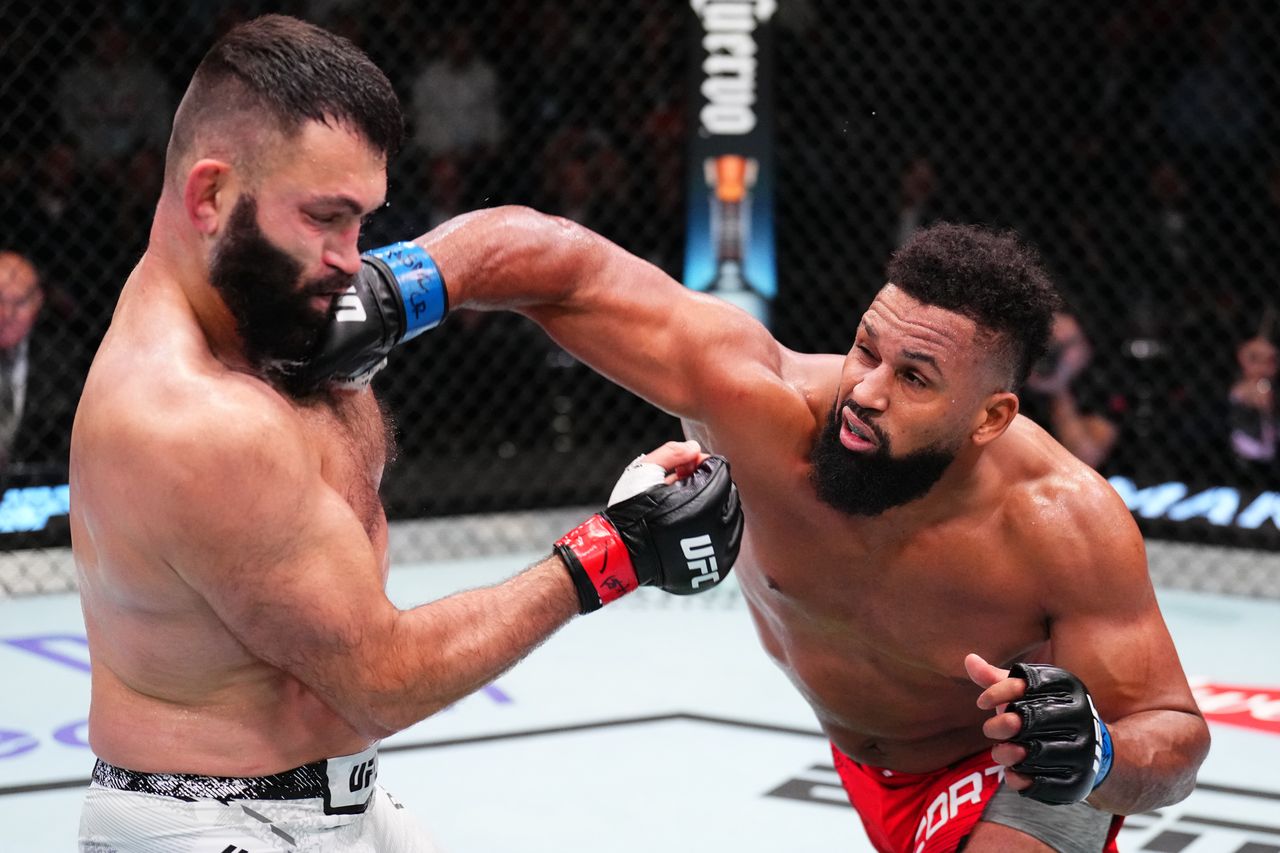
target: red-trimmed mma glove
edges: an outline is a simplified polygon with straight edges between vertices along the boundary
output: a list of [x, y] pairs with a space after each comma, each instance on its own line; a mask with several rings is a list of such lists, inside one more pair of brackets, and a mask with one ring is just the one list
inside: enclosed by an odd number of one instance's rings
[[708, 456], [689, 477], [668, 485], [663, 481], [667, 473], [657, 464], [638, 460], [626, 468], [611, 497], [608, 508], [567, 533], [554, 546], [568, 568], [578, 594], [580, 614], [591, 612], [642, 585], [653, 585], [675, 594], [692, 594], [712, 588], [727, 576], [739, 552], [743, 527], [743, 518], [737, 490], [730, 476], [729, 463], [721, 456]]
[[1050, 665], [1018, 663], [1011, 668], [1009, 677], [1025, 679], [1027, 685], [1024, 697], [1007, 704], [1006, 711], [1020, 715], [1023, 728], [1011, 742], [1027, 748], [1027, 757], [1011, 769], [1029, 777], [1033, 783], [1020, 794], [1048, 804], [1070, 804], [1083, 800], [1103, 782], [1111, 767], [1113, 754], [1111, 739], [1106, 726], [1097, 713], [1091, 697], [1082, 682], [1070, 672]]

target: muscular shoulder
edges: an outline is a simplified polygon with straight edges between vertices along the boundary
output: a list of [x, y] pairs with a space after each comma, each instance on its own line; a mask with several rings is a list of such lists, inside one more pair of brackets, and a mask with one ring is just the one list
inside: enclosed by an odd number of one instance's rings
[[758, 359], [738, 362], [734, 370], [723, 371], [721, 385], [707, 393], [716, 403], [708, 408], [709, 419], [698, 437], [709, 436], [713, 451], [727, 454], [745, 476], [755, 466], [777, 474], [791, 470], [783, 461], [792, 457], [797, 465], [806, 464], [816, 430], [832, 406], [838, 382], [841, 359], [837, 356], [796, 353], [771, 341], [773, 347], [761, 349]]
[[813, 413], [826, 412], [831, 408], [838, 385], [841, 357], [832, 355], [800, 353], [787, 349], [769, 337], [750, 358], [739, 358], [731, 368], [722, 372], [719, 394], [732, 404], [725, 408], [732, 412], [734, 405], [746, 404], [767, 411], [778, 411], [803, 415], [803, 420], [811, 422]]
[[212, 523], [222, 510], [241, 516], [262, 493], [261, 483], [271, 481], [299, 482], [312, 463], [297, 415], [286, 402], [257, 379], [230, 371], [196, 370], [178, 366], [164, 375], [123, 376], [108, 390], [96, 388], [76, 435], [86, 494], [92, 495], [101, 487], [129, 498], [130, 510], [154, 520], [169, 519], [179, 524], [193, 512]]
[[1074, 457], [1034, 423], [1021, 418], [1001, 440], [1009, 442], [998, 462], [1009, 472], [1002, 516], [1017, 548], [1049, 576], [1060, 572], [1075, 582], [1090, 573], [1136, 572], [1146, 579], [1145, 555], [1141, 535], [1124, 502], [1100, 474]]
[[298, 436], [298, 418], [290, 406], [265, 383], [250, 376], [225, 369], [205, 370], [176, 366], [171, 373], [121, 377], [92, 414], [101, 421], [98, 431], [108, 436], [119, 449], [136, 449], [149, 455], [168, 454], [176, 461], [220, 455], [230, 450], [248, 452], [259, 446], [288, 450], [291, 436]]

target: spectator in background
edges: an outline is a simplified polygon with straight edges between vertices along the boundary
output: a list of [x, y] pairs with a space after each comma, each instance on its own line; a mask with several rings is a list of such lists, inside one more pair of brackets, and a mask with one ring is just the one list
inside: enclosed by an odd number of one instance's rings
[[932, 161], [926, 156], [915, 156], [906, 165], [901, 174], [896, 221], [893, 242], [894, 249], [900, 247], [920, 228], [933, 223], [939, 218], [935, 200], [937, 177]]
[[123, 270], [131, 269], [146, 249], [150, 230], [150, 221], [163, 187], [164, 165], [164, 152], [143, 144], [128, 154], [122, 164], [122, 171], [117, 182], [118, 188], [113, 197], [119, 200], [112, 208], [113, 243], [121, 258]]
[[1277, 435], [1280, 429], [1275, 403], [1275, 387], [1278, 365], [1277, 347], [1263, 334], [1242, 342], [1236, 350], [1240, 373], [1229, 394], [1230, 443], [1233, 455], [1241, 470], [1270, 485], [1276, 485], [1277, 465]]
[[1043, 427], [1080, 460], [1094, 468], [1099, 468], [1109, 456], [1119, 434], [1118, 426], [1106, 415], [1105, 400], [1101, 399], [1099, 384], [1086, 372], [1092, 360], [1092, 348], [1077, 318], [1069, 312], [1055, 312], [1050, 345], [1045, 355], [1035, 364], [1020, 396], [1020, 410]]
[[655, 214], [638, 237], [637, 252], [678, 280], [682, 278], [686, 217], [685, 206], [688, 133], [687, 103], [665, 91], [650, 108], [640, 123], [641, 148], [637, 157], [643, 165], [638, 190], [643, 193]]
[[551, 168], [547, 170], [545, 186], [547, 211], [595, 229], [603, 227], [603, 215], [611, 199], [602, 199], [594, 162], [593, 145], [573, 145], [566, 150], [556, 150], [549, 152], [548, 161]]
[[1194, 252], [1191, 215], [1186, 182], [1175, 162], [1167, 157], [1156, 164], [1149, 175], [1149, 206], [1148, 211], [1151, 240], [1148, 244], [1154, 261], [1152, 272], [1159, 279], [1152, 284], [1161, 300], [1180, 296], [1192, 277], [1192, 267]]
[[34, 266], [17, 252], [0, 252], [0, 468], [7, 471], [17, 435], [26, 407], [30, 360], [30, 335], [43, 304], [43, 292]]
[[542, 162], [543, 185], [540, 206], [546, 211], [577, 222], [603, 234], [616, 242], [625, 243], [627, 235], [619, 234], [614, 226], [618, 220], [605, 214], [632, 198], [629, 188], [633, 179], [628, 161], [623, 157], [603, 129], [582, 122], [567, 125], [549, 139], [543, 149]]
[[1256, 273], [1260, 282], [1280, 282], [1280, 159], [1262, 168], [1260, 192], [1252, 195], [1256, 205], [1250, 212], [1256, 211], [1251, 218], [1253, 223], [1245, 229], [1249, 238], [1244, 264]]
[[[29, 170], [31, 148], [48, 145], [55, 122], [46, 78], [50, 60], [45, 45], [50, 37], [43, 30], [47, 24], [42, 15], [23, 14], [15, 15], [0, 11], [0, 29], [3, 33], [3, 48], [0, 52], [0, 185], [6, 185]], [[14, 4], [5, 4], [3, 8], [6, 12]]]
[[[1146, 337], [1165, 337], [1193, 299], [1202, 267], [1199, 246], [1206, 238], [1206, 225], [1193, 208], [1190, 187], [1182, 169], [1173, 158], [1164, 157], [1142, 166], [1141, 183], [1134, 186], [1127, 215], [1117, 215], [1114, 198], [1110, 206], [1094, 204], [1080, 211], [1082, 222], [1076, 230], [1091, 232], [1092, 240], [1086, 255], [1091, 261], [1074, 279], [1090, 288], [1091, 305], [1095, 296], [1102, 297], [1105, 307], [1127, 318], [1129, 333]], [[1108, 285], [1094, 293], [1092, 285], [1100, 281]], [[1106, 297], [1105, 290], [1111, 290], [1114, 301]]]
[[422, 152], [432, 157], [451, 156], [459, 159], [468, 172], [468, 178], [475, 176], [475, 170], [492, 156], [501, 139], [502, 127], [499, 109], [498, 78], [493, 66], [475, 52], [471, 33], [465, 25], [455, 25], [446, 30], [441, 56], [429, 63], [411, 85], [409, 111], [412, 143]]
[[[464, 200], [466, 195], [462, 169], [455, 158], [446, 156], [433, 158], [429, 163], [425, 176], [422, 198], [425, 203], [422, 213], [423, 233], [468, 210]], [[420, 233], [417, 231], [401, 233]]]
[[91, 51], [82, 62], [65, 71], [57, 85], [57, 102], [64, 131], [74, 139], [89, 168], [99, 174], [107, 174], [120, 167], [126, 157], [137, 147], [144, 144], [163, 150], [167, 142], [169, 123], [176, 102], [169, 82], [135, 45], [128, 30], [113, 16], [105, 14], [93, 33]]
[[4, 200], [6, 205], [5, 240], [11, 245], [20, 246], [46, 278], [45, 285], [74, 294], [81, 299], [90, 298], [99, 284], [110, 279], [118, 259], [118, 248], [112, 244], [110, 230], [103, 225], [114, 221], [113, 205], [120, 203], [128, 196], [108, 190], [108, 185], [87, 172], [82, 163], [79, 150], [69, 138], [62, 138], [44, 148], [23, 181], [14, 188], [14, 195]]
[[1199, 56], [1175, 82], [1159, 106], [1162, 126], [1169, 139], [1181, 147], [1212, 155], [1220, 155], [1244, 151], [1263, 122], [1264, 106], [1245, 42], [1245, 29], [1227, 4], [1221, 4], [1201, 22], [1199, 34]]
[[434, 157], [404, 174], [403, 187], [393, 187], [394, 196], [389, 199], [385, 207], [377, 212], [362, 231], [361, 239], [364, 246], [378, 246], [400, 241], [405, 234], [423, 233], [468, 210], [462, 170], [456, 158], [449, 156]]
[[14, 251], [0, 250], [0, 480], [7, 483], [18, 477], [46, 483], [65, 475], [73, 410], [83, 378], [82, 366], [66, 352], [65, 341], [59, 338], [55, 324], [60, 319], [43, 310], [46, 303], [44, 288], [35, 266], [26, 256]]

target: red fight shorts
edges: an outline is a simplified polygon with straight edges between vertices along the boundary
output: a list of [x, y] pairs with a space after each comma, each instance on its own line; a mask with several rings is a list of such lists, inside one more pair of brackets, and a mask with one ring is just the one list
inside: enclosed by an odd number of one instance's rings
[[[900, 773], [857, 763], [832, 745], [835, 766], [851, 803], [858, 812], [869, 839], [879, 853], [952, 853], [971, 832], [1003, 781], [1004, 769], [985, 751], [940, 770], [919, 774]], [[1104, 853], [1117, 853], [1115, 839], [1122, 821], [1115, 819], [1108, 834]]]

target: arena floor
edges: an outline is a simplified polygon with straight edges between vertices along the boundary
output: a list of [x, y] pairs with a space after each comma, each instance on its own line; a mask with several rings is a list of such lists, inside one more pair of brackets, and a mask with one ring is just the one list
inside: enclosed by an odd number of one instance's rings
[[[870, 851], [830, 766], [830, 755], [805, 704], [759, 649], [737, 588], [729, 582], [709, 594], [686, 600], [644, 590], [598, 614], [575, 621], [491, 687], [385, 742], [379, 781], [431, 827], [445, 851], [477, 853], [603, 851]], [[1214, 689], [1213, 746], [1194, 795], [1180, 805], [1129, 820], [1121, 836], [1122, 850], [1253, 853], [1280, 850], [1280, 602], [1162, 588], [1160, 599], [1187, 671], [1197, 682], [1244, 689], [1233, 696]], [[74, 592], [0, 601], [0, 851], [74, 851], [81, 792], [93, 763], [84, 739], [89, 682], [81, 616]], [[390, 595], [404, 607], [503, 578], [534, 558], [529, 553], [398, 566], [391, 575]]]

